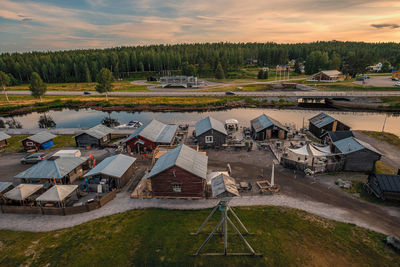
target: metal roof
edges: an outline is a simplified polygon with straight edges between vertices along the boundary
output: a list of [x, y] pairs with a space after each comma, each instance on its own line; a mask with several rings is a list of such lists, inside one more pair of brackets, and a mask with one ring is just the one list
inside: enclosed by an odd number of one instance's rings
[[140, 136], [149, 140], [153, 142], [160, 143], [171, 143], [176, 134], [178, 129], [178, 125], [168, 125], [154, 119], [144, 124], [136, 130], [127, 138], [122, 142], [125, 143], [134, 138]]
[[327, 133], [332, 141], [333, 142], [334, 142], [350, 137], [354, 137], [354, 135], [352, 131], [339, 131], [331, 132], [333, 131], [328, 131]]
[[36, 164], [30, 168], [14, 176], [14, 178], [23, 179], [61, 179], [73, 170], [88, 160], [88, 157], [58, 157], [54, 159], [50, 158], [42, 161]]
[[216, 197], [226, 192], [231, 194], [233, 196], [240, 196], [240, 195], [237, 189], [235, 179], [231, 177], [224, 174], [221, 174], [211, 180], [211, 184], [212, 196]]
[[323, 112], [315, 116], [309, 119], [309, 120], [312, 124], [318, 128], [321, 128], [335, 121], [336, 120], [332, 117]]
[[12, 186], [12, 183], [10, 182], [0, 182], [0, 193], [1, 193], [7, 189]]
[[255, 131], [258, 132], [259, 132], [272, 126], [276, 126], [286, 131], [287, 131], [287, 128], [279, 122], [276, 120], [264, 114], [262, 114], [256, 118], [252, 120], [251, 119], [251, 124]]
[[2, 141], [6, 139], [10, 138], [12, 137], [4, 132], [0, 132], [0, 141]]
[[212, 129], [217, 131], [225, 135], [227, 135], [227, 132], [225, 128], [223, 123], [209, 116], [197, 122], [195, 125], [196, 136], [199, 136], [204, 133]]
[[180, 167], [181, 168], [201, 178], [206, 179], [207, 173], [208, 157], [202, 153], [195, 150], [185, 145], [181, 145], [176, 148], [170, 151], [163, 155], [157, 160], [152, 169], [144, 178], [150, 178], [174, 166]]
[[378, 184], [379, 188], [382, 192], [396, 192], [400, 193], [400, 175], [379, 174], [378, 174], [375, 174], [376, 180]]
[[55, 138], [56, 136], [49, 132], [45, 131], [41, 132], [40, 132], [34, 135], [30, 136], [23, 140], [30, 140], [36, 142], [34, 143], [42, 144], [46, 142]]
[[78, 135], [77, 136], [81, 135], [81, 134], [85, 133], [98, 139], [100, 139], [109, 134], [112, 133], [112, 129], [109, 128], [101, 124], [99, 124], [89, 129]]
[[342, 73], [340, 71], [336, 70], [325, 70], [320, 72], [330, 77], [336, 77], [342, 75]]
[[83, 176], [86, 177], [90, 177], [96, 175], [102, 174], [113, 177], [117, 178], [121, 178], [123, 175], [132, 165], [136, 160], [136, 158], [121, 154], [109, 157], [106, 158], [97, 165], [85, 175]]
[[345, 154], [349, 154], [363, 149], [367, 149], [381, 155], [381, 153], [369, 144], [362, 141], [354, 137], [347, 137], [349, 138], [342, 139], [337, 141], [333, 143], [336, 148], [342, 153]]
[[51, 202], [61, 202], [63, 201], [76, 190], [78, 189], [78, 185], [54, 185], [52, 187], [37, 198], [36, 197], [36, 201]]
[[24, 200], [32, 195], [42, 188], [43, 188], [43, 185], [41, 184], [21, 184], [4, 194], [4, 196], [8, 199], [19, 201], [20, 201]]

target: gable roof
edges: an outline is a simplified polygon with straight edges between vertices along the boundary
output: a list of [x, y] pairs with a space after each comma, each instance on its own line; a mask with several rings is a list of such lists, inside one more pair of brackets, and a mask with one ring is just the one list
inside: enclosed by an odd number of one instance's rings
[[335, 142], [333, 144], [341, 153], [345, 154], [349, 154], [363, 149], [367, 149], [381, 155], [381, 153], [369, 144], [358, 139], [354, 137], [347, 137], [349, 138], [342, 139]]
[[213, 197], [216, 197], [226, 192], [232, 195], [233, 196], [240, 196], [240, 195], [236, 186], [236, 184], [235, 179], [231, 177], [224, 174], [221, 174], [211, 180], [211, 184], [212, 194]]
[[264, 114], [262, 114], [256, 118], [252, 120], [251, 119], [251, 124], [255, 131], [258, 132], [259, 132], [272, 126], [276, 126], [286, 131], [287, 131], [287, 128], [278, 121]]
[[317, 115], [309, 119], [310, 123], [311, 123], [318, 128], [321, 128], [335, 121], [335, 119], [329, 115], [323, 112], [322, 112]]
[[52, 187], [37, 198], [36, 197], [36, 201], [59, 202], [63, 201], [70, 195], [78, 188], [78, 185], [54, 185]]
[[56, 136], [51, 133], [46, 131], [43, 131], [28, 137], [23, 140], [30, 140], [36, 142], [34, 143], [42, 144], [46, 142], [55, 138]]
[[327, 133], [331, 140], [334, 142], [350, 137], [354, 137], [354, 135], [352, 131], [338, 131], [332, 132], [334, 131], [328, 131]]
[[225, 128], [223, 123], [209, 116], [205, 118], [197, 122], [196, 122], [195, 126], [196, 136], [199, 136], [204, 133], [212, 129], [217, 131], [225, 135], [227, 135], [227, 132]]
[[14, 178], [23, 179], [23, 178], [28, 179], [61, 179], [73, 170], [84, 163], [89, 158], [85, 157], [56, 157], [54, 158], [50, 158], [46, 160], [41, 161], [30, 168], [14, 176]]
[[206, 179], [207, 173], [208, 157], [202, 153], [195, 150], [185, 145], [181, 145], [176, 148], [170, 151], [163, 155], [157, 160], [152, 169], [144, 178], [150, 178], [174, 166], [179, 167], [201, 178]]
[[336, 77], [342, 75], [342, 73], [340, 71], [336, 70], [325, 70], [320, 72], [326, 75], [332, 77]]
[[[379, 188], [378, 190], [382, 192], [396, 192], [400, 193], [400, 175], [380, 174], [375, 174], [376, 180], [378, 184]], [[376, 192], [379, 193], [381, 192]]]
[[144, 124], [132, 133], [129, 137], [125, 139], [122, 143], [125, 143], [134, 138], [140, 136], [149, 140], [153, 142], [160, 143], [171, 143], [178, 129], [178, 125], [168, 125], [154, 119]]
[[24, 200], [35, 193], [42, 188], [43, 188], [43, 185], [39, 184], [21, 184], [4, 194], [4, 196], [8, 199], [19, 201], [20, 201]]
[[112, 133], [112, 129], [109, 128], [101, 124], [99, 124], [89, 129], [84, 131], [83, 133], [82, 133], [75, 136], [79, 136], [84, 133], [85, 133], [98, 139], [100, 139], [109, 134]]
[[84, 177], [90, 177], [95, 175], [102, 174], [113, 177], [118, 178], [122, 177], [124, 173], [129, 169], [136, 160], [136, 158], [121, 154], [118, 154], [118, 155], [107, 157], [86, 174]]
[[1, 193], [12, 186], [12, 183], [10, 182], [0, 182], [0, 193]]
[[12, 137], [4, 132], [0, 132], [0, 141], [6, 140], [7, 139]]

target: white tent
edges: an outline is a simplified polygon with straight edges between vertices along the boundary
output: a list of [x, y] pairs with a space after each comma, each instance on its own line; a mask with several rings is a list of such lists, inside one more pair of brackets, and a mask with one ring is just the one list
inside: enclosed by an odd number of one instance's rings
[[41, 202], [62, 202], [76, 190], [77, 190], [78, 186], [79, 185], [55, 185], [52, 187], [37, 198], [36, 201]]
[[331, 155], [330, 148], [329, 146], [318, 146], [314, 144], [310, 143], [299, 148], [293, 149], [289, 148], [288, 150], [295, 154], [303, 156], [318, 157], [323, 157]]
[[39, 184], [20, 184], [18, 186], [4, 194], [4, 195], [7, 199], [19, 201], [22, 201], [29, 197], [38, 191], [42, 188], [43, 188], [43, 185]]
[[238, 120], [234, 119], [229, 119], [225, 121], [225, 128], [228, 128], [226, 129], [232, 128], [237, 129], [239, 124]]

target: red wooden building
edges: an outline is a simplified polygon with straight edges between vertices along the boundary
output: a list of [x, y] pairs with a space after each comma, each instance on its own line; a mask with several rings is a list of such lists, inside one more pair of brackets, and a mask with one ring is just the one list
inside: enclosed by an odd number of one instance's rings
[[53, 139], [57, 136], [45, 131], [36, 134], [28, 137], [22, 140], [22, 142], [23, 146], [26, 151], [32, 150], [47, 149], [53, 146], [54, 146], [54, 144]]
[[150, 179], [152, 191], [154, 197], [176, 198], [200, 198], [204, 196], [206, 187], [206, 182], [208, 157], [204, 154], [184, 145], [181, 145], [170, 151], [159, 158], [149, 173], [145, 177], [146, 179]]

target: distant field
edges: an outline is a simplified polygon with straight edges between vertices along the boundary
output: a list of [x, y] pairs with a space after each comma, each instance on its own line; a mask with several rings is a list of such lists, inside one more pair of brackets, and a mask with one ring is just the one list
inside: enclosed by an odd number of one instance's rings
[[[243, 207], [234, 209], [252, 234], [246, 238], [258, 253], [263, 253], [262, 257], [243, 257], [191, 256], [205, 239], [207, 235], [193, 236], [189, 233], [196, 231], [211, 210], [185, 211], [153, 209], [135, 210], [102, 218], [71, 228], [43, 233], [0, 231], [0, 266], [9, 266], [399, 266], [400, 255], [384, 244], [385, 236], [350, 224], [336, 222], [324, 219], [302, 211], [279, 207]], [[244, 248], [236, 235], [229, 235], [229, 252], [244, 252]], [[220, 236], [214, 236], [206, 248], [205, 252], [221, 251], [223, 242]], [[209, 233], [219, 217], [215, 216], [204, 229]]]

